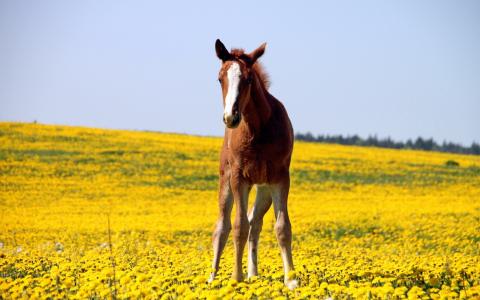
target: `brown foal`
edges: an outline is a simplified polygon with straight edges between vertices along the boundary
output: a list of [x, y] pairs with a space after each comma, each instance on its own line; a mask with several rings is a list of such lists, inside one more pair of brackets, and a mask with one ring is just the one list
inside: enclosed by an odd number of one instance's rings
[[[220, 158], [219, 195], [219, 217], [213, 235], [213, 269], [209, 282], [213, 281], [219, 268], [220, 259], [231, 229], [231, 213], [234, 202], [236, 206], [236, 214], [233, 229], [235, 260], [232, 278], [239, 281], [243, 281], [242, 258], [245, 245], [248, 239], [248, 278], [258, 275], [257, 261], [258, 243], [263, 221], [263, 217], [273, 203], [276, 221], [275, 229], [282, 256], [285, 277], [284, 282], [291, 290], [297, 286], [297, 281], [288, 275], [294, 269], [291, 248], [291, 225], [288, 214], [287, 203], [290, 182], [289, 169], [294, 140], [293, 129], [283, 104], [268, 92], [268, 79], [257, 60], [264, 54], [266, 43], [249, 54], [240, 49], [227, 50], [221, 41], [217, 40], [215, 45], [216, 53], [222, 64], [219, 74], [219, 81], [222, 89], [224, 109], [223, 120], [226, 126], [223, 145]], [[249, 191], [256, 185], [256, 198], [252, 208], [247, 215]]]

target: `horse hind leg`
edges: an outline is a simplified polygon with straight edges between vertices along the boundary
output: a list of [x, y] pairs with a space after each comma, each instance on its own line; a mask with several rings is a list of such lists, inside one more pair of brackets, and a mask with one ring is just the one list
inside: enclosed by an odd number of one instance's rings
[[212, 282], [214, 279], [219, 269], [219, 265], [221, 256], [224, 249], [230, 232], [232, 227], [231, 222], [231, 213], [233, 205], [233, 196], [228, 178], [225, 176], [220, 177], [219, 200], [219, 217], [214, 230], [212, 238], [214, 255], [212, 265], [212, 271], [209, 278], [208, 282]]
[[272, 200], [270, 191], [267, 187], [263, 186], [257, 186], [257, 190], [256, 197], [254, 204], [248, 216], [249, 225], [250, 225], [248, 240], [248, 278], [258, 275], [258, 248], [259, 236], [262, 229], [263, 221], [263, 217], [270, 207], [272, 203]]
[[290, 290], [295, 289], [298, 285], [298, 281], [293, 278], [289, 278], [289, 273], [294, 270], [291, 245], [292, 237], [291, 225], [288, 214], [287, 204], [289, 188], [289, 180], [287, 179], [283, 183], [276, 185], [272, 188], [272, 196], [276, 220], [275, 229], [278, 242], [280, 247], [284, 270], [284, 283]]

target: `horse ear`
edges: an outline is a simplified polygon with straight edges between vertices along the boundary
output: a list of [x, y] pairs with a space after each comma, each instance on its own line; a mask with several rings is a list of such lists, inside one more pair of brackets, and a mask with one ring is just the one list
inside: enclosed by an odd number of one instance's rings
[[252, 64], [256, 62], [257, 59], [261, 57], [264, 53], [266, 48], [266, 43], [263, 43], [256, 49], [249, 54], [250, 57], [252, 61]]
[[223, 61], [225, 61], [231, 58], [231, 55], [222, 42], [218, 39], [217, 39], [215, 44], [215, 48], [217, 57]]

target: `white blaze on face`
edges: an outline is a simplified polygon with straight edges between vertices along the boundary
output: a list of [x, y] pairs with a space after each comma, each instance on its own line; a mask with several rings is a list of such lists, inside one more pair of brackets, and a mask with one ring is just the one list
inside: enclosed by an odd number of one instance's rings
[[227, 72], [228, 84], [228, 88], [225, 100], [224, 117], [228, 119], [233, 117], [233, 107], [237, 98], [239, 91], [239, 86], [241, 74], [240, 66], [237, 62], [233, 62], [230, 66]]

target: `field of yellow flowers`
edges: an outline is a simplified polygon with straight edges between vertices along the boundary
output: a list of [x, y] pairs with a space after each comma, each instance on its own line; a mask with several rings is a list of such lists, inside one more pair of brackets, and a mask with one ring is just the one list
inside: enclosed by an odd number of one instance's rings
[[214, 283], [206, 284], [212, 258], [211, 235], [217, 216], [217, 176], [219, 151], [222, 140], [217, 138], [146, 132], [91, 129], [87, 128], [0, 122], [0, 299], [41, 298], [103, 299], [108, 298], [215, 299], [326, 298], [435, 299], [480, 298], [480, 157], [404, 150], [393, 150], [296, 142], [291, 169], [292, 183], [289, 206], [293, 230], [293, 255], [300, 287], [291, 292], [283, 286], [281, 258], [273, 230], [274, 215], [270, 211], [266, 216], [259, 249], [259, 277], [240, 283], [229, 280], [233, 259], [233, 246], [230, 238], [221, 262], [221, 270]]

